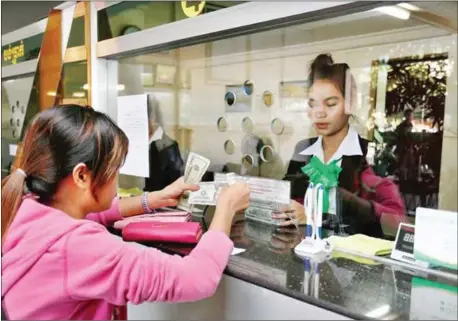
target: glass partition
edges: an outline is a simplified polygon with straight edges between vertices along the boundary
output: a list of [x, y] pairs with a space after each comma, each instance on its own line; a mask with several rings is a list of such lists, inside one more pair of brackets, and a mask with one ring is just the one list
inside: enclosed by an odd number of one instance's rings
[[[415, 209], [420, 206], [457, 211], [457, 164], [456, 107], [456, 37], [448, 31], [405, 16], [395, 16], [374, 10], [321, 21], [206, 43], [164, 52], [156, 52], [118, 60], [118, 92], [120, 96], [148, 93], [150, 136], [150, 178], [146, 179], [147, 190], [150, 181], [156, 181], [156, 188], [162, 187], [183, 173], [184, 160], [191, 151], [211, 159], [211, 164], [203, 180], [213, 180], [215, 173], [228, 172], [291, 181], [293, 199], [302, 202], [307, 182], [300, 180], [306, 170], [304, 166], [314, 156], [328, 165], [334, 162], [341, 170], [336, 191], [330, 191], [329, 217], [337, 217], [341, 225], [357, 225], [349, 233], [363, 232], [371, 235], [393, 237], [400, 221], [414, 221]], [[120, 187], [145, 189], [145, 178], [121, 176]], [[371, 212], [381, 223], [381, 227], [369, 220], [365, 221]]]

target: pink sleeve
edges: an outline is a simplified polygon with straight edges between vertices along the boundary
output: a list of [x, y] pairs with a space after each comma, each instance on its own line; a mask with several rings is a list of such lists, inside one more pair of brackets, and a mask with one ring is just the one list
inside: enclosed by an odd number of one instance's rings
[[188, 256], [184, 257], [167, 255], [154, 248], [149, 248], [138, 244], [125, 242], [120, 238], [110, 234], [100, 226], [93, 224], [85, 224], [84, 228], [76, 229], [68, 239], [66, 245], [66, 286], [69, 296], [76, 300], [101, 299], [106, 300], [115, 305], [124, 305], [127, 301], [137, 304], [146, 301], [157, 301], [180, 302], [200, 300], [211, 296], [216, 290], [229, 259], [233, 246], [232, 241], [222, 232], [210, 231], [204, 234], [200, 242]]
[[387, 214], [390, 215], [400, 216], [405, 217], [405, 209], [404, 202], [401, 196], [398, 188], [394, 182], [390, 179], [386, 178], [382, 178], [376, 175], [371, 168], [367, 168], [362, 174], [362, 181], [375, 191], [375, 199], [371, 200], [374, 208], [375, 215], [379, 218], [383, 215]]
[[120, 213], [119, 208], [119, 199], [115, 198], [112, 203], [111, 207], [107, 210], [99, 213], [91, 213], [86, 216], [86, 219], [96, 222], [105, 226], [109, 226], [116, 221], [124, 219], [123, 218]]

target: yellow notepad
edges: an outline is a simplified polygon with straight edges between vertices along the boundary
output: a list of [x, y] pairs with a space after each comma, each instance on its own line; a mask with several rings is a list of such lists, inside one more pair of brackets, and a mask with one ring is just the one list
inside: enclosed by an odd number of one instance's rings
[[339, 248], [341, 250], [347, 250], [354, 253], [354, 252], [363, 254], [368, 255], [378, 256], [387, 255], [391, 253], [394, 242], [367, 236], [362, 234], [355, 234], [355, 235], [344, 237], [336, 236], [332, 236], [327, 239], [335, 248]]
[[332, 236], [327, 239], [337, 250], [333, 252], [332, 256], [336, 258], [340, 257], [352, 260], [363, 264], [374, 265], [380, 264], [381, 263], [370, 259], [344, 252], [347, 251], [354, 253], [360, 253], [364, 255], [378, 256], [390, 254], [391, 253], [394, 242], [375, 238], [360, 234], [356, 234], [354, 235], [345, 237], [337, 236]]

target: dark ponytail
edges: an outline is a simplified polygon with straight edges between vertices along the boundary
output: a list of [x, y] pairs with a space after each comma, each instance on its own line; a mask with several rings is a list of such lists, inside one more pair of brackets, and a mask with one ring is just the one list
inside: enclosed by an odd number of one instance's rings
[[23, 170], [19, 169], [18, 170], [14, 170], [11, 174], [2, 180], [2, 195], [1, 199], [2, 213], [1, 231], [2, 239], [2, 245], [6, 232], [7, 228], [11, 225], [14, 215], [10, 215], [10, 213], [15, 213], [21, 203], [23, 198], [26, 179], [26, 175], [25, 175]]
[[308, 79], [309, 89], [317, 80], [325, 80], [333, 82], [338, 88], [349, 105], [353, 105], [356, 101], [356, 83], [347, 63], [335, 63], [330, 53], [318, 55], [312, 62], [310, 65], [310, 70]]
[[17, 165], [17, 169], [2, 181], [2, 222], [1, 226], [2, 238], [2, 245], [8, 229], [14, 218], [23, 198], [24, 194], [29, 193], [37, 197], [40, 203], [47, 204], [51, 202], [60, 183], [72, 173], [74, 167], [80, 163], [84, 163], [93, 174], [93, 192], [97, 197], [97, 189], [101, 187], [115, 175], [124, 162], [128, 148], [128, 139], [122, 130], [107, 116], [90, 108], [86, 108], [76, 105], [65, 105], [48, 109], [38, 114], [27, 129], [22, 145], [22, 153]]

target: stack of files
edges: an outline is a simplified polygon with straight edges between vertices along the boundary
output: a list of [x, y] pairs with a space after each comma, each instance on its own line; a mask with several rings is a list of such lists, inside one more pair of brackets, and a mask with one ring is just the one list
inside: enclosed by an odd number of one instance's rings
[[151, 214], [147, 214], [139, 215], [123, 219], [115, 222], [113, 227], [116, 229], [121, 230], [130, 223], [135, 222], [148, 222], [167, 223], [171, 223], [178, 222], [178, 223], [190, 221], [191, 217], [191, 213], [184, 211], [176, 211], [174, 212], [160, 212]]

